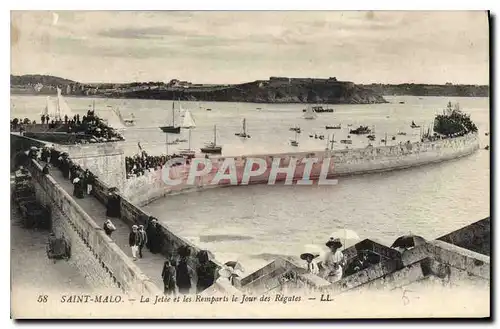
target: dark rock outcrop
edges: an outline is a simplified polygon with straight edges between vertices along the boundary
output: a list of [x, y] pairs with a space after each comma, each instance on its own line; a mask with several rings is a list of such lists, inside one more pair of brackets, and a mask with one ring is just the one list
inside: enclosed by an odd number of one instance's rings
[[387, 96], [391, 95], [398, 96], [408, 95], [413, 96], [436, 96], [459, 97], [489, 97], [489, 85], [457, 85], [449, 83], [444, 85], [424, 84], [410, 84], [406, 83], [404, 84], [393, 85], [387, 84], [378, 84], [360, 85], [364, 88], [369, 89], [378, 94]]
[[343, 82], [323, 80], [317, 82], [312, 79], [306, 79], [311, 81], [303, 81], [290, 82], [258, 81], [225, 87], [203, 88], [169, 89], [139, 90], [120, 94], [116, 93], [109, 93], [109, 96], [115, 97], [138, 98], [167, 99], [177, 99], [195, 101], [219, 101], [242, 102], [265, 103], [317, 103], [340, 104], [357, 104], [386, 103], [387, 101], [380, 95], [368, 89], [362, 88], [350, 82]]
[[[381, 95], [369, 89], [361, 87], [351, 82], [339, 81], [335, 78], [322, 79], [300, 78], [272, 77], [268, 80], [260, 80], [247, 83], [232, 85], [194, 85], [189, 83], [182, 86], [167, 84], [160, 82], [153, 82], [118, 84], [84, 84], [56, 77], [35, 75], [17, 76], [11, 76], [11, 93], [21, 92], [25, 93], [46, 94], [55, 93], [55, 87], [63, 88], [63, 94], [68, 94], [79, 96], [172, 100], [209, 101], [249, 102], [260, 103], [317, 103], [340, 104], [359, 104], [382, 103], [388, 102]], [[37, 91], [28, 87], [41, 83], [44, 87]]]

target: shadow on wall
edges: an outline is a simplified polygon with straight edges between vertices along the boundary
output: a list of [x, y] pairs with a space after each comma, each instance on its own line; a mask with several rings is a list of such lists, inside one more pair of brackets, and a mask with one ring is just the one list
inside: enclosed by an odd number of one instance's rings
[[[157, 225], [160, 227], [160, 252], [166, 259], [170, 259], [178, 257], [178, 251], [180, 247], [189, 247], [191, 252], [188, 261], [192, 268], [197, 268], [198, 263], [196, 255], [202, 250], [188, 241], [176, 235], [166, 228], [164, 224], [158, 221]], [[133, 225], [147, 225], [148, 221], [152, 216], [130, 202], [124, 196], [117, 192], [120, 200], [120, 218], [131, 229]], [[108, 203], [109, 190], [113, 190], [117, 191], [117, 189], [113, 187], [109, 187], [104, 183], [98, 179], [97, 179], [93, 188], [96, 198], [106, 206]], [[222, 266], [222, 264], [213, 259], [210, 259], [210, 263], [216, 273]]]
[[44, 173], [42, 167], [34, 158], [27, 167], [34, 179], [43, 191], [40, 197], [45, 199], [56, 208], [60, 213], [64, 215], [64, 219], [89, 250], [100, 265], [113, 280], [115, 284], [125, 292], [147, 293], [154, 294], [159, 293], [158, 288], [148, 281], [149, 280], [140, 270], [108, 236], [103, 231], [94, 221], [59, 184], [55, 181], [53, 177]]
[[490, 242], [491, 234], [491, 228], [490, 217], [484, 219], [438, 238], [437, 240], [443, 241], [484, 255], [490, 256], [491, 240]]

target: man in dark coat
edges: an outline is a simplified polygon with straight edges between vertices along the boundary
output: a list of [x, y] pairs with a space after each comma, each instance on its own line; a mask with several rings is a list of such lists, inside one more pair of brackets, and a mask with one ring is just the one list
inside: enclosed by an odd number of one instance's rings
[[210, 262], [208, 253], [205, 249], [198, 252], [197, 257], [198, 260], [196, 269], [197, 279], [197, 293], [200, 293], [209, 287], [214, 283], [215, 279], [215, 269], [216, 269], [214, 264]]
[[64, 178], [68, 179], [70, 174], [70, 164], [69, 159], [63, 157], [61, 163], [61, 170]]
[[176, 283], [178, 290], [180, 294], [188, 294], [191, 288], [192, 269], [188, 266], [188, 258], [190, 254], [190, 248], [187, 246], [182, 246], [178, 248], [179, 260], [176, 267]]
[[147, 239], [146, 246], [150, 251], [151, 251], [155, 248], [151, 246], [155, 243], [154, 242], [156, 233], [156, 228], [157, 220], [153, 217], [149, 217], [149, 223], [146, 228]]
[[149, 246], [150, 251], [154, 254], [161, 253], [161, 252], [163, 248], [164, 240], [164, 234], [163, 236], [161, 225], [160, 226], [156, 219], [154, 219], [151, 223], [151, 224], [148, 231], [147, 231]]
[[120, 198], [114, 191], [110, 191], [108, 194], [107, 210], [106, 215], [109, 217], [116, 218], [120, 218], [121, 216], [120, 202]]
[[173, 262], [166, 260], [163, 267], [162, 274], [161, 274], [164, 285], [164, 294], [167, 295], [172, 295], [175, 293], [176, 287], [176, 270], [174, 266], [173, 267]]

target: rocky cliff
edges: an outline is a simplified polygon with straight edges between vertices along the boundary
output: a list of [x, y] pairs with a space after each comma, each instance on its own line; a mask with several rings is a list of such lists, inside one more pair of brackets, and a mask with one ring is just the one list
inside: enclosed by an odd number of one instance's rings
[[150, 89], [121, 93], [110, 92], [108, 96], [118, 97], [135, 98], [168, 99], [177, 99], [195, 101], [220, 101], [266, 103], [317, 103], [340, 104], [357, 104], [386, 103], [387, 101], [380, 95], [368, 89], [360, 87], [350, 82], [326, 81], [322, 80], [317, 82], [310, 78], [310, 81], [300, 82], [294, 82], [258, 81], [225, 87], [203, 88]]
[[370, 90], [378, 94], [385, 95], [400, 95], [423, 96], [434, 96], [457, 97], [489, 97], [489, 85], [457, 85], [449, 83], [444, 85], [422, 84], [412, 84], [406, 83], [404, 84], [393, 85], [385, 84], [377, 84], [361, 85], [362, 87]]
[[[55, 93], [55, 86], [62, 88], [64, 94], [69, 94], [77, 96], [85, 96], [123, 98], [154, 99], [170, 100], [175, 99], [197, 101], [220, 101], [266, 103], [317, 103], [340, 104], [359, 104], [382, 103], [388, 102], [381, 95], [369, 89], [361, 87], [351, 82], [338, 81], [334, 78], [324, 79], [300, 78], [273, 78], [235, 85], [196, 85], [190, 84], [181, 86], [175, 85], [174, 86], [160, 82], [152, 82], [121, 84], [85, 84], [59, 78], [43, 76], [43, 82], [40, 76], [11, 76], [11, 93], [27, 93], [31, 92], [35, 94]], [[45, 85], [35, 91], [32, 86], [38, 83]], [[56, 86], [49, 82], [55, 81]]]

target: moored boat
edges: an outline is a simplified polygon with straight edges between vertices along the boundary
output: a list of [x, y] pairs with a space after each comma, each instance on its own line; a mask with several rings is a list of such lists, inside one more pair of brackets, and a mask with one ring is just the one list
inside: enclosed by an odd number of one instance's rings
[[303, 116], [303, 118], [309, 120], [316, 119], [317, 115], [312, 106], [309, 105], [306, 110]]
[[361, 126], [355, 129], [351, 130], [350, 129], [350, 134], [370, 134], [371, 132], [371, 130], [367, 127], [369, 126]]
[[[312, 109], [317, 113], [333, 113], [335, 110], [331, 108], [326, 107], [325, 109], [323, 106], [312, 106]], [[304, 111], [302, 112], [307, 112], [307, 108], [302, 110]]]
[[172, 125], [161, 126], [160, 129], [165, 133], [167, 133], [180, 134], [181, 128], [180, 126], [176, 126], [175, 123], [175, 102], [173, 102], [172, 107]]
[[200, 149], [202, 153], [217, 154], [221, 154], [222, 152], [222, 146], [218, 146], [217, 144], [216, 129], [216, 125], [214, 125], [214, 138], [213, 142], [207, 143], [205, 146], [205, 147], [200, 148]]
[[238, 133], [235, 133], [236, 136], [244, 138], [250, 138], [250, 136], [251, 135], [247, 134], [246, 129], [246, 119], [244, 118], [242, 122], [242, 132]]
[[341, 124], [337, 124], [339, 125], [327, 125], [326, 124], [325, 129], [329, 130], [332, 129], [341, 129]]

